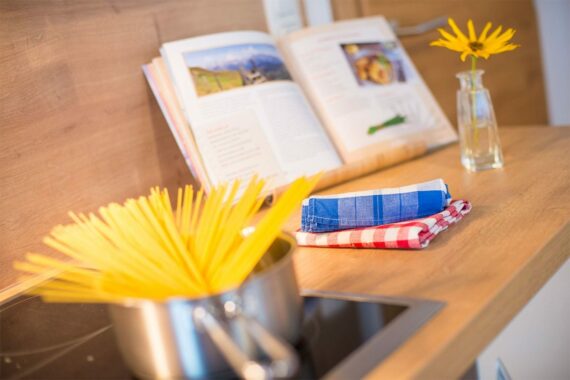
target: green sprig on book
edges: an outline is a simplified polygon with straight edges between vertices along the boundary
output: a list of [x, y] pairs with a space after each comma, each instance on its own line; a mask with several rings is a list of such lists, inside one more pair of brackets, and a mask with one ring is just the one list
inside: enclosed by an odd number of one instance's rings
[[369, 127], [368, 131], [368, 135], [372, 135], [378, 131], [384, 128], [401, 124], [405, 122], [406, 121], [406, 117], [399, 114], [396, 115], [396, 116], [383, 122], [381, 124]]

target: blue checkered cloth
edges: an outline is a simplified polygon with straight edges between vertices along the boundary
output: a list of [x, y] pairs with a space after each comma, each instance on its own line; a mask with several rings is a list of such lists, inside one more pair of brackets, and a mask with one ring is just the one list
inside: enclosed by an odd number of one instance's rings
[[326, 232], [365, 227], [369, 227], [415, 219], [425, 217], [442, 211], [451, 202], [451, 196], [446, 185], [442, 179], [396, 188], [391, 188], [324, 196], [312, 196], [303, 201], [302, 210], [301, 231], [308, 232]]

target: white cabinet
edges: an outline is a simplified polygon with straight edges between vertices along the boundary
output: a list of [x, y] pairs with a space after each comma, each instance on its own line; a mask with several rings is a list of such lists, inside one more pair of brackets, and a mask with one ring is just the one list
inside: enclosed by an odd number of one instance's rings
[[570, 259], [566, 262], [524, 308], [480, 355], [477, 361], [479, 376], [480, 380], [491, 380], [500, 379], [497, 374], [497, 358], [501, 360], [513, 380], [565, 380], [570, 379]]

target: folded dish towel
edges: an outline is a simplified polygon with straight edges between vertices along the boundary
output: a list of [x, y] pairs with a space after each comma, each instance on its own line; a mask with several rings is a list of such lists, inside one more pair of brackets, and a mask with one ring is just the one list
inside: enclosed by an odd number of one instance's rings
[[313, 196], [304, 200], [302, 208], [301, 231], [308, 232], [325, 232], [380, 225], [425, 217], [441, 211], [448, 205], [451, 198], [446, 185], [442, 179], [438, 179], [408, 186], [324, 196]]
[[430, 216], [410, 221], [383, 225], [374, 227], [355, 229], [325, 233], [312, 233], [297, 231], [296, 238], [298, 245], [302, 246], [325, 247], [372, 248], [413, 249], [425, 248], [439, 233], [460, 220], [471, 210], [471, 204], [464, 200], [453, 200], [445, 210]]

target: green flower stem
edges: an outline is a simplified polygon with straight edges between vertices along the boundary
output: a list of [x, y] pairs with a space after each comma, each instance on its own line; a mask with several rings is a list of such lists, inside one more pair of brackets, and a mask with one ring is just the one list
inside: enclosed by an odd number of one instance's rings
[[471, 82], [472, 80], [471, 94], [472, 108], [471, 117], [472, 127], [474, 131], [473, 136], [474, 147], [478, 147], [478, 135], [476, 107], [476, 91], [474, 87], [476, 78], [476, 72], [475, 74], [476, 68], [477, 58], [475, 55], [471, 55], [471, 69], [472, 75]]

